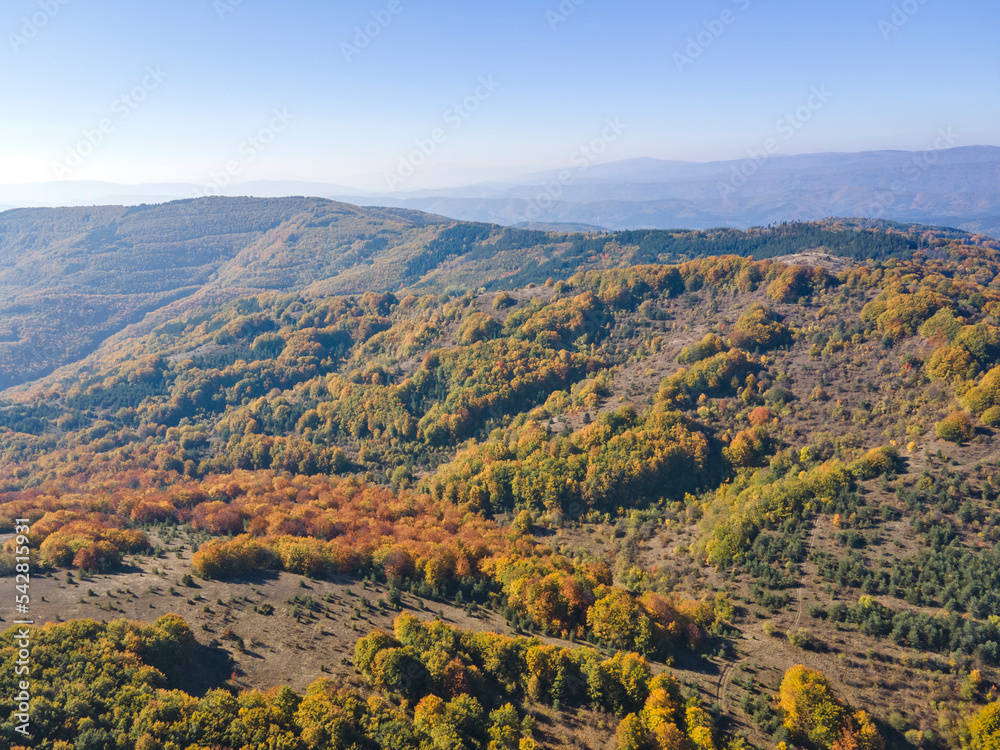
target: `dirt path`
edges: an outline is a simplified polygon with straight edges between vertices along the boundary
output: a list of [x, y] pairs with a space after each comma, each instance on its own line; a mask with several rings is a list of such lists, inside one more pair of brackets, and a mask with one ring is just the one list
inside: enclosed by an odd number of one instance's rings
[[[804, 607], [803, 600], [806, 587], [801, 581], [797, 588], [797, 611], [795, 620], [791, 629], [798, 629], [800, 626]], [[814, 519], [812, 531], [810, 535], [807, 549], [811, 550], [814, 546], [819, 529], [818, 525]]]
[[732, 680], [733, 672], [741, 666], [754, 660], [759, 656], [759, 652], [767, 646], [761, 641], [748, 639], [743, 642], [746, 650], [742, 651], [740, 658], [727, 664], [723, 670], [719, 680], [716, 695], [717, 701], [725, 714], [727, 708], [726, 702], [729, 687]]
[[725, 703], [726, 699], [726, 694], [731, 677], [732, 672], [739, 663], [742, 663], [743, 659], [737, 662], [731, 662], [727, 664], [721, 673], [716, 693], [717, 700], [724, 714], [726, 709]]

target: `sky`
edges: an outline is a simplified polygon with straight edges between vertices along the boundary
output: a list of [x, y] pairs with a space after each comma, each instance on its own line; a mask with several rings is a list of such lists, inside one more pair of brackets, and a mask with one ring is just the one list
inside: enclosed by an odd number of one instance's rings
[[998, 93], [1000, 6], [995, 0], [339, 0], [173, 0], [167, 3], [114, 0], [7, 0], [0, 12], [0, 184], [93, 179], [123, 183], [176, 182], [219, 185], [256, 180], [305, 180], [384, 190], [476, 181], [568, 166], [582, 155], [593, 162], [645, 157], [690, 161], [738, 159], [774, 140], [783, 153], [935, 148], [943, 131], [958, 145], [1000, 145], [1000, 97]]

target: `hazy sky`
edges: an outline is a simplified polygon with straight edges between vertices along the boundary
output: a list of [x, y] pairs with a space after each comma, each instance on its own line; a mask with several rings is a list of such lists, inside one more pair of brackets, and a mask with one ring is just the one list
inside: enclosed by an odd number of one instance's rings
[[[940, 129], [951, 130], [958, 145], [1000, 144], [999, 48], [1000, 4], [995, 0], [549, 0], [183, 0], [140, 2], [121, 0], [7, 0], [0, 11], [0, 183], [93, 179], [123, 182], [300, 179], [385, 186], [385, 176], [412, 168], [424, 182], [446, 174], [457, 179], [567, 165], [581, 147], [601, 138], [598, 159], [606, 161], [642, 156], [699, 161], [742, 157], [780, 132], [781, 153], [933, 148]], [[420, 144], [430, 156], [412, 155]]]

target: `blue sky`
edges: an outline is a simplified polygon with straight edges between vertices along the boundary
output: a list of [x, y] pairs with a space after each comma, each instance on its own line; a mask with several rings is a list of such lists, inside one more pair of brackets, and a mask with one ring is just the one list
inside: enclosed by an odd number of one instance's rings
[[[793, 115], [795, 135], [780, 139], [782, 153], [932, 148], [939, 129], [951, 129], [959, 145], [1000, 144], [1000, 97], [998, 93], [1000, 6], [995, 0], [694, 0], [336, 0], [177, 0], [155, 3], [97, 0], [7, 0], [0, 13], [0, 184], [82, 178], [123, 182], [178, 181], [201, 183], [232, 168], [232, 181], [282, 178], [371, 185], [398, 168], [421, 143], [434, 147], [420, 165], [427, 179], [455, 180], [566, 166], [577, 148], [600, 136], [609, 117], [627, 128], [600, 156], [605, 161], [644, 156], [695, 161], [740, 158], [772, 137], [788, 113]], [[356, 39], [366, 26], [375, 36]]]

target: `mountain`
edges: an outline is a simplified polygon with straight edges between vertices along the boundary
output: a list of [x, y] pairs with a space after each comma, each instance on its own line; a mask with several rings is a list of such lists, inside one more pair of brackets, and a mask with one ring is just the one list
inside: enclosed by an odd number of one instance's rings
[[603, 233], [611, 231], [605, 228], [593, 225], [573, 223], [555, 223], [533, 222], [525, 222], [523, 223], [514, 225], [514, 229], [524, 229], [548, 232], [565, 233]]
[[223, 187], [185, 183], [148, 183], [129, 185], [96, 181], [74, 180], [45, 183], [15, 184], [0, 185], [0, 202], [3, 208], [26, 207], [49, 207], [119, 205], [129, 206], [217, 196], [283, 197], [300, 195], [326, 197], [354, 192], [352, 188], [325, 183], [294, 181], [253, 181], [242, 183], [238, 187]]
[[[368, 284], [366, 257], [373, 247], [418, 255], [439, 231], [454, 223], [444, 219], [397, 209], [362, 209], [315, 199], [205, 199], [157, 205], [46, 209], [18, 209], [0, 213], [0, 363], [0, 387], [27, 380], [86, 355], [103, 339], [145, 315], [175, 303], [190, 306], [208, 300], [226, 300], [255, 289], [302, 289], [318, 278], [341, 277], [343, 287]], [[404, 270], [381, 284], [397, 286]]]
[[[823, 222], [750, 231], [550, 235], [321, 202], [215, 199], [152, 208], [54, 211], [22, 226], [21, 244], [49, 248], [47, 279], [85, 289], [120, 256], [151, 262], [153, 246], [171, 249], [155, 273], [134, 275], [142, 289], [173, 273], [208, 274], [204, 286], [230, 293], [248, 279], [271, 288], [182, 311], [102, 347], [84, 369], [64, 371], [0, 401], [0, 528], [16, 532], [0, 552], [0, 574], [15, 575], [19, 545], [30, 546], [32, 618], [31, 658], [50, 698], [38, 716], [43, 748], [469, 748], [768, 748], [932, 750], [994, 747], [1000, 670], [1000, 432], [1000, 244], [929, 228]], [[576, 247], [612, 259], [694, 250], [741, 251], [667, 264], [616, 265], [504, 289], [458, 284], [454, 258], [418, 252], [448, 289], [421, 275], [410, 289], [345, 295], [286, 290], [339, 263], [307, 230], [335, 218], [392, 242], [404, 236], [463, 237], [473, 264]], [[15, 696], [16, 626], [0, 636], [0, 689]], [[64, 239], [81, 226], [103, 227], [89, 244]], [[9, 720], [0, 723], [3, 747], [19, 747]], [[841, 252], [767, 256], [816, 245]], [[113, 283], [126, 294], [131, 276], [121, 271]], [[553, 242], [530, 249], [520, 236]]]
[[[336, 199], [360, 205], [401, 207], [433, 213], [459, 220], [514, 225], [563, 225], [612, 229], [748, 227], [788, 221], [810, 221], [832, 216], [868, 217], [958, 228], [1000, 237], [1000, 147], [968, 146], [915, 152], [891, 151], [789, 155], [761, 153], [738, 160], [697, 163], [643, 158], [533, 173], [516, 178], [453, 187], [391, 192], [367, 192], [342, 185], [300, 182], [247, 182], [222, 189], [186, 184], [115, 185], [106, 183], [76, 182], [0, 186], [0, 203], [11, 206], [125, 204], [153, 203], [213, 195], [275, 197], [301, 195]], [[956, 135], [941, 133], [940, 146], [954, 142]]]
[[[410, 289], [425, 293], [454, 289], [510, 287], [570, 276], [580, 270], [733, 253], [763, 258], [815, 249], [855, 258], [907, 257], [928, 242], [919, 228], [871, 222], [788, 225], [753, 231], [674, 232], [652, 231], [567, 233], [507, 228], [492, 224], [460, 222], [408, 209], [360, 207], [316, 198], [201, 198], [158, 205], [17, 209], [0, 214], [0, 389], [27, 382], [84, 358], [106, 341], [131, 336], [183, 311], [265, 291], [322, 295]], [[935, 236], [974, 238], [955, 232]]]
[[708, 228], [718, 226], [747, 227], [791, 220], [816, 220], [829, 216], [858, 216], [954, 227], [1000, 237], [1000, 147], [967, 147], [925, 152], [896, 151], [771, 157], [699, 164], [641, 159], [529, 175], [512, 184], [492, 184], [452, 190], [378, 196], [380, 202], [439, 213], [465, 220], [515, 224], [526, 221], [584, 223], [612, 228]]

